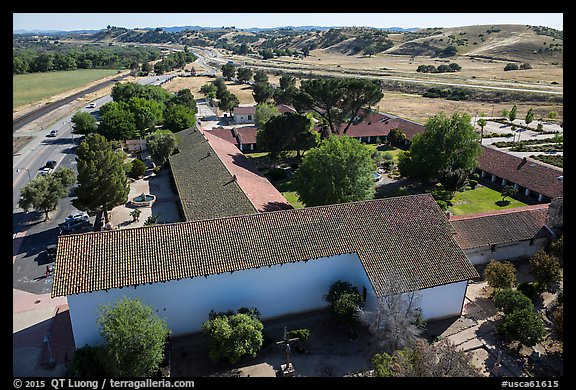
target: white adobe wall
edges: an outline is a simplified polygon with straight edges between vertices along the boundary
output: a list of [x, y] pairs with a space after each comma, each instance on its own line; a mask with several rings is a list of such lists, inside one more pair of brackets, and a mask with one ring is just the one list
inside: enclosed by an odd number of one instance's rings
[[468, 281], [462, 281], [445, 285], [433, 287], [428, 289], [420, 290], [420, 303], [424, 320], [433, 320], [462, 315], [461, 314]]
[[534, 239], [533, 245], [530, 245], [530, 240], [505, 244], [497, 244], [493, 253], [489, 245], [484, 247], [465, 250], [465, 254], [473, 265], [482, 264], [486, 264], [493, 260], [503, 261], [519, 257], [530, 257], [544, 248], [548, 240], [547, 238]]
[[68, 296], [69, 310], [76, 347], [99, 344], [103, 341], [96, 322], [99, 305], [112, 304], [123, 297], [141, 298], [144, 303], [152, 306], [160, 317], [166, 318], [173, 336], [199, 331], [203, 322], [207, 321], [210, 310], [220, 311], [235, 310], [241, 307], [255, 307], [260, 311], [262, 319], [326, 307], [326, 303], [321, 297], [328, 292], [330, 284], [337, 280], [348, 281], [357, 287], [361, 293], [364, 286], [368, 290], [367, 302], [369, 306], [373, 299], [373, 290], [357, 254], [345, 254], [325, 258], [234, 272], [218, 275], [131, 287]]

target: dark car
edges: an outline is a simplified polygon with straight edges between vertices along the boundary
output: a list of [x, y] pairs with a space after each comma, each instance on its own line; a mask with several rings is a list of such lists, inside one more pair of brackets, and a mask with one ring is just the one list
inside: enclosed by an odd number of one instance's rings
[[69, 221], [59, 224], [60, 230], [60, 234], [66, 234], [77, 233], [88, 232], [92, 230], [92, 224], [90, 221], [82, 219], [77, 220], [73, 220]]
[[45, 165], [45, 167], [52, 169], [56, 168], [57, 164], [57, 161], [52, 160], [48, 160]]
[[57, 245], [53, 244], [51, 245], [46, 246], [46, 253], [47, 257], [51, 260], [54, 260], [56, 256]]

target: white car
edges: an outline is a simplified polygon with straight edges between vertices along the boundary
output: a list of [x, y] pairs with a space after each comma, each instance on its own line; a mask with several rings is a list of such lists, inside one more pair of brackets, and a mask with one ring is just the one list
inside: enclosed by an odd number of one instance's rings
[[96, 104], [95, 103], [91, 103], [86, 107], [89, 108], [96, 108]]
[[56, 129], [52, 129], [54, 130], [51, 130], [49, 134], [46, 136], [51, 137], [56, 137], [56, 136], [58, 132], [58, 130]]
[[45, 168], [40, 169], [38, 173], [38, 176], [41, 176], [49, 174], [53, 172], [53, 169], [48, 167], [43, 167]]
[[88, 216], [86, 213], [76, 213], [70, 215], [65, 218], [65, 223], [69, 223], [73, 221], [76, 221], [83, 220], [87, 221], [89, 217]]

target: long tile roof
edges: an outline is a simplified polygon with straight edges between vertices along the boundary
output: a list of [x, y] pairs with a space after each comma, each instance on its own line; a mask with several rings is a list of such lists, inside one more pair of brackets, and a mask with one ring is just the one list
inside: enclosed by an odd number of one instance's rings
[[385, 291], [388, 278], [400, 279], [411, 289], [422, 289], [477, 278], [478, 274], [454, 239], [448, 220], [429, 193], [375, 200], [194, 221], [64, 236], [59, 237], [53, 280], [52, 297], [63, 296], [137, 285], [204, 276], [286, 263], [298, 262], [347, 253], [357, 253], [376, 293], [381, 294]]
[[483, 247], [495, 244], [502, 244], [527, 240], [534, 238], [549, 237], [552, 233], [545, 227], [548, 209], [548, 204], [542, 204], [538, 205], [526, 206], [492, 212], [488, 212], [450, 217], [450, 222], [456, 233], [455, 238], [459, 245], [464, 250]]
[[217, 154], [199, 130], [191, 128], [177, 132], [179, 153], [170, 156], [169, 161], [179, 197], [186, 221], [252, 213], [257, 211], [241, 188], [232, 173], [227, 169]]
[[483, 145], [481, 154], [478, 159], [478, 168], [514, 183], [551, 198], [558, 197], [563, 195], [563, 181], [557, 178], [563, 174], [562, 169], [528, 158], [524, 159], [508, 153]]

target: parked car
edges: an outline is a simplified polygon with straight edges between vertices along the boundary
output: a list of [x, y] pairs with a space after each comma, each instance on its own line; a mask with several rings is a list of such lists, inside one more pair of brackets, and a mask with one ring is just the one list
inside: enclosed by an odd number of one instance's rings
[[73, 220], [59, 224], [60, 230], [60, 234], [66, 234], [77, 233], [88, 232], [92, 230], [92, 224], [88, 220], [80, 219], [78, 220]]
[[96, 108], [96, 104], [93, 102], [91, 103], [86, 107], [89, 108]]
[[56, 168], [57, 164], [57, 161], [52, 160], [48, 160], [45, 165], [45, 167], [53, 169]]
[[52, 168], [44, 167], [40, 169], [38, 173], [38, 176], [42, 176], [47, 175], [53, 172], [53, 170]]
[[54, 260], [56, 256], [57, 245], [53, 244], [51, 245], [46, 246], [46, 254], [49, 259]]
[[89, 216], [85, 213], [79, 212], [81, 213], [77, 213], [69, 215], [65, 218], [65, 223], [69, 223], [73, 221], [85, 220], [86, 222], [89, 218]]
[[56, 136], [58, 132], [58, 130], [56, 129], [52, 129], [54, 130], [51, 130], [49, 134], [46, 136], [51, 137], [56, 137]]

